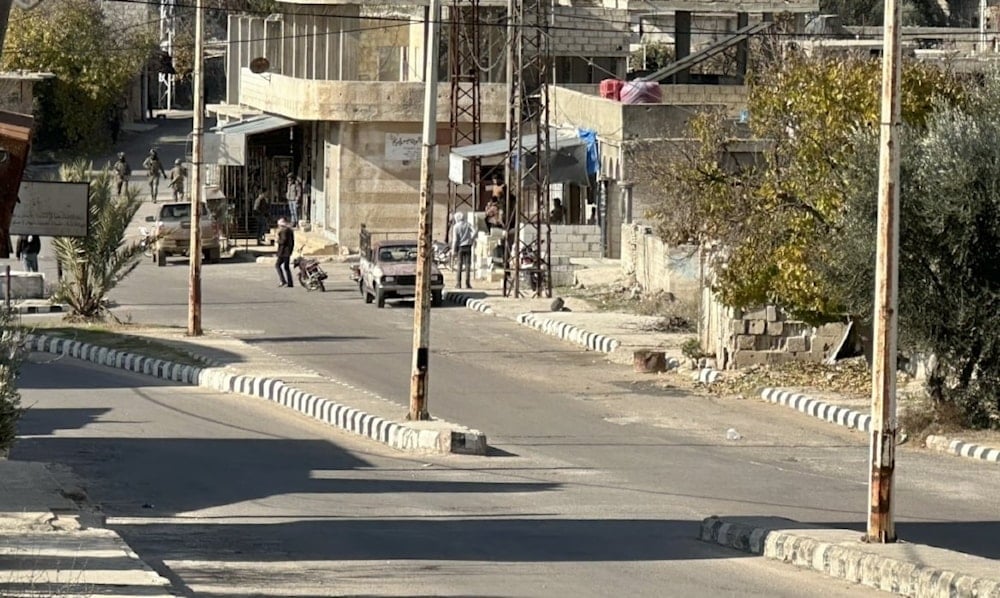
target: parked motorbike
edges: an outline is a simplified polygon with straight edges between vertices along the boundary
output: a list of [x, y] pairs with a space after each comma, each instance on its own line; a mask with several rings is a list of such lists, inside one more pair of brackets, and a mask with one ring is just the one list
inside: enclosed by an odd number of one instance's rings
[[433, 263], [440, 269], [450, 269], [452, 259], [451, 250], [448, 244], [439, 241], [435, 241], [432, 243], [433, 255]]
[[322, 292], [325, 292], [325, 288], [324, 281], [328, 276], [321, 267], [318, 260], [312, 258], [300, 257], [294, 258], [293, 265], [297, 270], [299, 283], [309, 291], [318, 289]]

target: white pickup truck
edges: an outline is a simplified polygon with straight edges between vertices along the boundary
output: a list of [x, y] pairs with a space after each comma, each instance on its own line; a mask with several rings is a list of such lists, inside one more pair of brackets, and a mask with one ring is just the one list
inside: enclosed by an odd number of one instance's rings
[[[156, 216], [147, 216], [146, 222], [156, 222], [154, 233], [157, 237], [153, 255], [158, 266], [165, 266], [167, 257], [177, 255], [188, 255], [190, 248], [191, 206], [190, 202], [160, 203]], [[202, 203], [200, 213], [200, 229], [203, 258], [206, 263], [218, 263], [221, 258], [221, 249], [219, 227], [205, 203]]]
[[[373, 245], [369, 255], [362, 255], [353, 277], [358, 280], [359, 290], [366, 303], [375, 302], [379, 308], [383, 308], [387, 299], [412, 299], [416, 293], [417, 240], [389, 240]], [[442, 302], [444, 285], [443, 276], [436, 267], [432, 265], [431, 276], [431, 293], [432, 305], [437, 306]]]

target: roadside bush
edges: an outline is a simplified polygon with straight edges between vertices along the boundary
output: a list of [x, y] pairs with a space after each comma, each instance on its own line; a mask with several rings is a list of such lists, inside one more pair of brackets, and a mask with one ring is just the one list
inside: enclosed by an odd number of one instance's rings
[[53, 247], [63, 274], [56, 297], [70, 306], [69, 319], [98, 320], [108, 316], [106, 298], [111, 290], [138, 266], [144, 253], [138, 242], [125, 242], [128, 228], [141, 203], [136, 189], [127, 189], [120, 198], [114, 195], [111, 176], [107, 168], [92, 178], [86, 164], [80, 162], [61, 168], [60, 175], [63, 181], [90, 182], [90, 196], [88, 233], [86, 237], [58, 237], [53, 240]]
[[[925, 131], [909, 130], [902, 143], [899, 266], [899, 324], [901, 348], [936, 356], [938, 365], [928, 376], [927, 389], [932, 401], [954, 405], [963, 415], [966, 426], [1000, 428], [1000, 301], [1000, 162], [996, 158], [996, 148], [1000, 143], [1000, 79], [992, 76], [982, 88], [971, 89], [966, 107], [943, 107], [932, 116]], [[872, 317], [872, 301], [877, 185], [876, 139], [874, 131], [855, 142], [856, 152], [843, 177], [852, 183], [845, 197], [844, 224], [825, 249], [829, 257], [813, 265], [824, 272], [843, 295], [840, 300], [864, 319]]]
[[0, 458], [5, 457], [16, 439], [18, 421], [21, 417], [20, 396], [16, 386], [23, 355], [24, 334], [15, 317], [9, 310], [0, 307]]

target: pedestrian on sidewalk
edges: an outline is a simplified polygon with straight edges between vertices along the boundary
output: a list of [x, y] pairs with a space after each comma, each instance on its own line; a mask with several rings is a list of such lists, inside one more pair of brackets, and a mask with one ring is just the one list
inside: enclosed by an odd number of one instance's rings
[[464, 271], [466, 288], [471, 288], [471, 282], [472, 250], [475, 238], [473, 226], [465, 220], [464, 214], [457, 211], [454, 215], [454, 224], [451, 231], [452, 254], [457, 260], [457, 268], [456, 287], [461, 289], [463, 272]]
[[286, 200], [288, 205], [290, 226], [297, 227], [299, 206], [302, 198], [302, 184], [291, 172], [287, 176]]
[[268, 214], [270, 203], [265, 191], [261, 189], [254, 202], [253, 207], [253, 211], [256, 221], [256, 231], [257, 245], [263, 245], [268, 226]]
[[169, 185], [173, 193], [173, 198], [175, 202], [183, 201], [187, 173], [180, 158], [174, 160], [174, 166], [169, 173]]
[[40, 237], [36, 235], [21, 235], [18, 239], [16, 247], [16, 258], [22, 260], [26, 272], [38, 272], [38, 256], [41, 247], [40, 242]]
[[132, 170], [126, 159], [125, 152], [119, 152], [117, 161], [112, 165], [112, 171], [114, 178], [116, 192], [116, 196], [121, 196], [123, 185], [127, 190], [127, 186]]
[[294, 232], [289, 226], [288, 221], [284, 218], [280, 218], [278, 222], [277, 245], [277, 256], [276, 267], [279, 278], [279, 287], [294, 287], [290, 266], [290, 261], [294, 248]]
[[166, 179], [166, 174], [159, 159], [155, 149], [150, 149], [149, 154], [142, 164], [147, 171], [150, 193], [153, 203], [157, 203], [158, 187], [160, 178]]

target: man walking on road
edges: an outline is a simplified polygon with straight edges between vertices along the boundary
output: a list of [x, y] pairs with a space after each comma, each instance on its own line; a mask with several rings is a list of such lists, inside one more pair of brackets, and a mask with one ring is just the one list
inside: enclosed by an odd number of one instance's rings
[[173, 193], [173, 198], [175, 202], [183, 201], [184, 195], [184, 190], [186, 179], [186, 170], [183, 166], [182, 160], [178, 158], [174, 162], [174, 166], [169, 173], [169, 185]]
[[151, 149], [148, 156], [143, 162], [143, 166], [147, 171], [151, 198], [153, 203], [157, 203], [158, 187], [160, 178], [167, 178], [155, 149]]
[[294, 247], [294, 231], [289, 227], [286, 219], [282, 218], [278, 220], [277, 247], [277, 256], [276, 267], [279, 278], [279, 287], [293, 287], [294, 285], [290, 268], [290, 261]]
[[466, 288], [471, 288], [470, 278], [472, 262], [471, 258], [474, 241], [474, 230], [472, 225], [465, 220], [464, 215], [457, 211], [454, 215], [454, 224], [451, 232], [452, 254], [457, 260], [457, 269], [456, 288], [462, 289], [461, 283], [464, 269]]
[[116, 196], [121, 196], [123, 186], [127, 188], [128, 181], [132, 171], [130, 166], [126, 160], [125, 153], [121, 152], [118, 155], [118, 160], [112, 165], [112, 172], [114, 177], [116, 193]]

